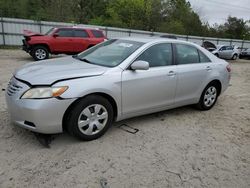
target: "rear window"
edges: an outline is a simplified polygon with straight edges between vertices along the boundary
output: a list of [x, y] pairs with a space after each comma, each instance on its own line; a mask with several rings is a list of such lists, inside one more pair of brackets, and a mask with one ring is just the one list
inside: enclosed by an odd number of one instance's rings
[[103, 38], [104, 36], [102, 32], [103, 31], [95, 30], [91, 30], [92, 34], [97, 38]]

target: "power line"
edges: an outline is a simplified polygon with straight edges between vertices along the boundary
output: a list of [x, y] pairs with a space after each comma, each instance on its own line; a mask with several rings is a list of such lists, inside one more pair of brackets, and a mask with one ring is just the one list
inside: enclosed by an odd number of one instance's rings
[[219, 5], [226, 7], [235, 8], [241, 9], [243, 12], [243, 10], [249, 12], [250, 12], [250, 8], [248, 8], [236, 5], [223, 3], [224, 2], [219, 2], [212, 0], [208, 0], [210, 1], [206, 1], [206, 3], [210, 3], [215, 4], [218, 6]]

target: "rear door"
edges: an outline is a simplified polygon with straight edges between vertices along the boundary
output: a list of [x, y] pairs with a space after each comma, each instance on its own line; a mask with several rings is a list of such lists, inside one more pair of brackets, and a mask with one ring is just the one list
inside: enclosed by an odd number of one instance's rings
[[73, 29], [69, 28], [58, 28], [60, 29], [56, 30], [51, 40], [51, 44], [53, 52], [58, 52], [62, 53], [73, 52], [73, 42], [74, 36]]
[[208, 81], [210, 75], [213, 69], [213, 65], [208, 57], [202, 52], [195, 47], [187, 44], [175, 44], [175, 52], [177, 67], [177, 84], [175, 102], [182, 105], [191, 104], [195, 102], [199, 99], [201, 93]]
[[90, 43], [90, 37], [86, 30], [82, 29], [74, 29], [73, 47], [74, 52], [81, 52], [85, 50], [89, 47]]
[[226, 59], [231, 59], [234, 51], [232, 46], [225, 46], [221, 48], [220, 57]]

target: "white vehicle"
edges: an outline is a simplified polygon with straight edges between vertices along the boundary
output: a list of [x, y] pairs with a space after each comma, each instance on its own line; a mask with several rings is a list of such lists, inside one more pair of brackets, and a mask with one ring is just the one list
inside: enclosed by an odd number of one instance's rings
[[203, 48], [192, 43], [172, 39], [156, 38], [125, 38], [123, 39], [113, 39], [100, 44], [72, 57], [66, 57], [27, 64], [15, 72], [9, 84], [6, 94], [7, 105], [13, 122], [22, 127], [32, 131], [47, 134], [60, 133], [66, 130], [72, 135], [84, 140], [93, 140], [103, 135], [113, 122], [137, 116], [188, 105], [195, 104], [200, 110], [209, 110], [214, 106], [218, 98], [227, 88], [229, 84], [231, 68], [227, 62], [216, 57]]
[[235, 48], [232, 46], [230, 46], [220, 45], [216, 47], [218, 48], [211, 52], [215, 55], [220, 58], [225, 59], [231, 59], [236, 60], [239, 56], [238, 48], [236, 51]]

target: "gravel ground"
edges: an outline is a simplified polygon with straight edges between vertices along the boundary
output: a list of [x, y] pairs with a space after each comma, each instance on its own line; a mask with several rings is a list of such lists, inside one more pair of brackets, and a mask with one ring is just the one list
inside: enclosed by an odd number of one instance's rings
[[[223, 187], [231, 188], [238, 187], [245, 188], [250, 187], [250, 90], [250, 61], [243, 60], [232, 63], [233, 73], [231, 82], [232, 86], [219, 98], [218, 102], [212, 110], [205, 112], [201, 112], [189, 107], [185, 107], [131, 119], [116, 124], [100, 139], [89, 142], [81, 142], [65, 134], [56, 135], [50, 149], [42, 147], [31, 132], [15, 126], [10, 123], [4, 98], [4, 92], [0, 92], [0, 188], [13, 187], [80, 187], [101, 188], [100, 179], [105, 178], [111, 188], [134, 187]], [[12, 72], [25, 63], [33, 60], [28, 55], [20, 50], [0, 50], [0, 88], [5, 88]], [[135, 134], [129, 134], [115, 126], [125, 123], [140, 130]]]

